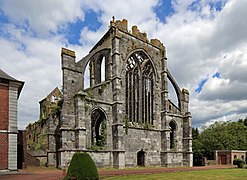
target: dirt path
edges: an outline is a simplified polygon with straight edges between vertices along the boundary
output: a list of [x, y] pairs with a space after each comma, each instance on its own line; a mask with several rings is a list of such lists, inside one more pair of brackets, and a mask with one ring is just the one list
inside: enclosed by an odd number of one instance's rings
[[[124, 175], [137, 174], [147, 174], [168, 173], [175, 172], [194, 171], [201, 170], [218, 169], [235, 168], [235, 166], [213, 165], [215, 166], [197, 167], [186, 167], [166, 168], [138, 168], [132, 169], [112, 170], [105, 170], [103, 169], [99, 170], [100, 179], [112, 176]], [[22, 170], [17, 174], [12, 174], [4, 175], [0, 174], [0, 180], [54, 180], [63, 179], [64, 175], [64, 173], [62, 170], [54, 169], [40, 168], [36, 168], [38, 169], [32, 169]]]
[[64, 171], [57, 169], [39, 168], [30, 168], [32, 169], [27, 169], [21, 170], [17, 172], [13, 172], [8, 174], [1, 174], [0, 172], [0, 180], [56, 180], [60, 179], [62, 180], [64, 177]]

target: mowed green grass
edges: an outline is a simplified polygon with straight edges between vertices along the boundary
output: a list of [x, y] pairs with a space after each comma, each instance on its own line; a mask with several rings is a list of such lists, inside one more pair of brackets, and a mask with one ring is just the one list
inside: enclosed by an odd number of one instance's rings
[[171, 173], [153, 174], [135, 175], [117, 176], [106, 178], [103, 179], [110, 180], [159, 180], [207, 180], [247, 180], [247, 169], [239, 169], [235, 168], [237, 169], [227, 169], [207, 170], [200, 171], [180, 172]]

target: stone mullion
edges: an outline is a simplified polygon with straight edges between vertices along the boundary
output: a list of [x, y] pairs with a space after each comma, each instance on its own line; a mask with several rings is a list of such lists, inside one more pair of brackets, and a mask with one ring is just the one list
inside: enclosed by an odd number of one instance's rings
[[140, 100], [139, 95], [139, 79], [138, 70], [137, 68], [136, 77], [136, 81], [135, 79], [136, 83], [136, 90], [135, 88], [136, 92], [136, 103], [135, 101], [136, 105], [136, 121], [138, 124], [139, 120], [139, 104]]
[[150, 99], [151, 97], [150, 98], [151, 95], [149, 90], [148, 94], [147, 98], [148, 96], [148, 104], [147, 102], [148, 110], [148, 123], [151, 124], [151, 103]]
[[144, 81], [144, 123], [147, 123], [147, 91], [146, 86], [147, 88], [147, 83], [146, 82], [147, 78], [145, 76]]
[[129, 89], [128, 87], [129, 91], [129, 102], [128, 100], [129, 108], [129, 121], [133, 122], [132, 121], [132, 75], [133, 77], [132, 72], [130, 72], [129, 80], [130, 84], [129, 82]]
[[139, 123], [142, 123], [143, 120], [142, 119], [143, 115], [142, 117], [142, 100], [143, 102], [142, 95], [142, 78], [141, 71], [140, 71], [138, 79], [139, 85], [138, 89], [139, 95], [139, 103], [138, 101], [139, 105], [139, 110], [138, 108], [139, 114]]
[[131, 103], [130, 101], [131, 105], [131, 110], [130, 108], [131, 112], [131, 122], [134, 122], [135, 121], [134, 116], [134, 105], [135, 101], [134, 103], [135, 100], [134, 95], [135, 97], [134, 93], [135, 95], [134, 81], [134, 73], [132, 69], [131, 83]]
[[142, 87], [141, 85], [142, 89], [141, 87], [142, 91], [142, 108], [141, 112], [142, 116], [142, 123], [145, 123], [145, 110], [144, 112], [145, 106], [145, 87], [144, 83], [145, 79], [142, 73]]
[[154, 121], [154, 111], [153, 113], [154, 110], [153, 105], [154, 107], [154, 102], [153, 93], [154, 89], [153, 82], [153, 76], [152, 74], [151, 87], [151, 124], [153, 125], [154, 124], [153, 119]]
[[128, 102], [129, 94], [129, 74], [127, 71], [126, 76], [126, 80], [125, 84], [126, 82], [125, 89], [126, 87], [125, 92], [126, 93], [125, 96], [126, 94], [125, 99], [125, 103], [126, 111], [125, 112], [127, 117], [129, 114], [129, 102], [128, 104], [129, 100]]
[[90, 64], [90, 87], [94, 86], [95, 82], [95, 71], [94, 62], [91, 61]]

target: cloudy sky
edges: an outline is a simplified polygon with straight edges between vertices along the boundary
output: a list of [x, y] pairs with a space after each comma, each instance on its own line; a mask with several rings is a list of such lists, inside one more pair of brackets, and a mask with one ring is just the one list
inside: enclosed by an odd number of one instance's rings
[[193, 127], [201, 127], [218, 120], [236, 120], [247, 116], [247, 10], [247, 0], [126, 0], [68, 0], [0, 0], [0, 68], [12, 76], [26, 82], [19, 101], [19, 129], [23, 129], [28, 123], [33, 122], [39, 118], [39, 101], [57, 86], [61, 88], [61, 68], [60, 55], [61, 47], [66, 47], [76, 51], [77, 60], [81, 59], [108, 29], [109, 23], [113, 15], [117, 19], [129, 19], [129, 28], [133, 25], [138, 25], [139, 29], [147, 33], [149, 39], [158, 37], [167, 47], [168, 67], [180, 86], [185, 87], [190, 91], [190, 110], [193, 116]]

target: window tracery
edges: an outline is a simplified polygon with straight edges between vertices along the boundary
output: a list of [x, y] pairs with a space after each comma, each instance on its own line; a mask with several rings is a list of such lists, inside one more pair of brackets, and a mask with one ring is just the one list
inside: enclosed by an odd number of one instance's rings
[[126, 65], [126, 113], [128, 117], [130, 122], [154, 124], [153, 123], [154, 116], [153, 112], [153, 108], [154, 100], [153, 96], [154, 86], [154, 72], [152, 64], [149, 58], [143, 52], [139, 51], [132, 54], [128, 59]]

